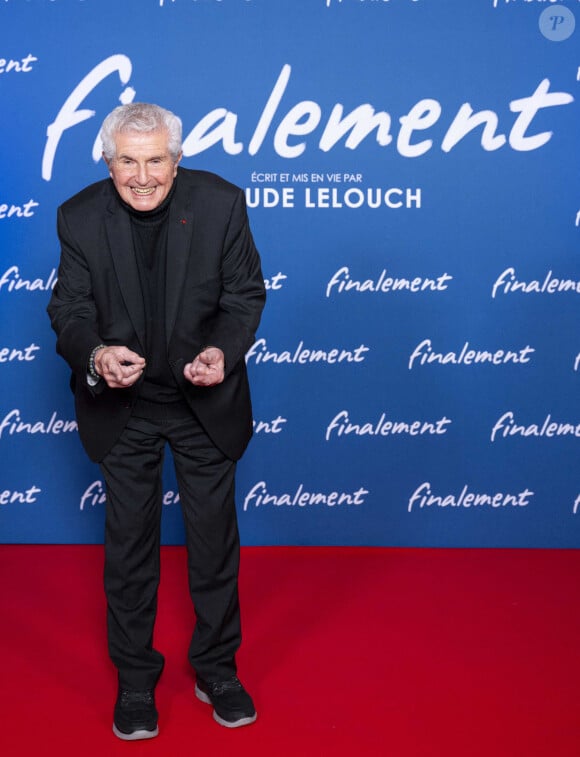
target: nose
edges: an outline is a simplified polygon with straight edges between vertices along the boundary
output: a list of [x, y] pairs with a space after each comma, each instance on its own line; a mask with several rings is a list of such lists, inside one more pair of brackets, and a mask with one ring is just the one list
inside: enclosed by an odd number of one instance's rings
[[138, 183], [142, 186], [146, 186], [149, 180], [148, 169], [146, 163], [140, 163], [137, 167], [136, 179]]

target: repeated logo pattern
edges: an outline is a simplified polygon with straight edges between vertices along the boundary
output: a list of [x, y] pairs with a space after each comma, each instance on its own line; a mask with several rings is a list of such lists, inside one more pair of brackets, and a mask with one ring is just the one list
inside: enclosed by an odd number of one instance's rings
[[[0, 541], [99, 542], [106, 497], [98, 469], [86, 460], [78, 439], [67, 366], [57, 355], [45, 308], [56, 281], [59, 252], [54, 223], [58, 205], [83, 187], [107, 177], [101, 158], [100, 122], [119, 103], [154, 100], [178, 113], [184, 124], [184, 167], [215, 171], [243, 188], [266, 279], [268, 301], [257, 339], [246, 355], [253, 390], [254, 438], [239, 467], [238, 500], [242, 539], [245, 544], [335, 544], [578, 547], [580, 528], [580, 262], [579, 83], [574, 11], [570, 4], [495, 0], [451, 0], [434, 8], [427, 0], [298, 0], [264, 3], [253, 0], [125, 0], [112, 23], [93, 1], [0, 4], [0, 101], [3, 105], [0, 206], [0, 454]], [[165, 473], [164, 536], [169, 544], [182, 541], [179, 495], [169, 460]], [[128, 35], [138, 17], [141, 34]]]

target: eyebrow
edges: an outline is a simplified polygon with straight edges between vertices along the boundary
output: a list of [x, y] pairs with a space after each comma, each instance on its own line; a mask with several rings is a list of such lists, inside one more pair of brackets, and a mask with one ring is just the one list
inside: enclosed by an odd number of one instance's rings
[[[169, 157], [169, 153], [161, 153], [163, 154], [154, 155], [146, 158], [147, 161], [156, 160], [160, 160], [165, 159]], [[122, 153], [117, 155], [117, 159], [125, 159], [136, 160], [136, 158], [126, 153]]]

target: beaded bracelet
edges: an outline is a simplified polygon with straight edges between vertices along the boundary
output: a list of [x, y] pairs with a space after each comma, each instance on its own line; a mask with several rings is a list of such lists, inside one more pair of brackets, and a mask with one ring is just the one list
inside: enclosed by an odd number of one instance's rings
[[98, 346], [93, 349], [89, 357], [88, 364], [88, 373], [92, 378], [97, 380], [102, 377], [97, 373], [95, 365], [95, 357], [97, 352], [107, 346], [103, 344], [99, 344]]

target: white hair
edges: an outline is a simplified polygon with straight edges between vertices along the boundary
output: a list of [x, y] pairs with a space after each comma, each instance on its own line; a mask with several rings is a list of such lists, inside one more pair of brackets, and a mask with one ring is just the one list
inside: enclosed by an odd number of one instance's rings
[[177, 160], [181, 151], [182, 135], [182, 123], [178, 116], [158, 105], [146, 103], [131, 103], [115, 108], [105, 119], [101, 128], [101, 137], [103, 145], [103, 152], [107, 160], [114, 158], [116, 152], [115, 137], [118, 133], [131, 131], [144, 133], [162, 130], [168, 130], [168, 149], [173, 160]]

